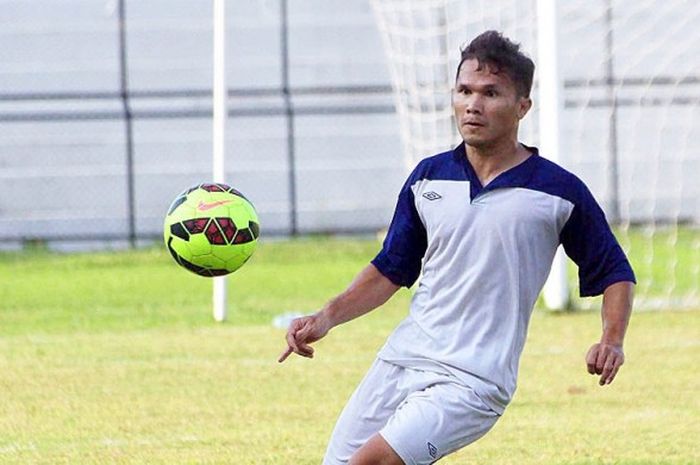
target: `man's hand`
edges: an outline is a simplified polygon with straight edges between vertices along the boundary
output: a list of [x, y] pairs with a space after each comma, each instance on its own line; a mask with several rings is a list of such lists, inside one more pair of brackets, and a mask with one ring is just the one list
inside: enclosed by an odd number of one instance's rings
[[588, 372], [592, 375], [601, 375], [599, 383], [601, 386], [612, 383], [619, 369], [624, 362], [624, 353], [621, 345], [610, 344], [601, 342], [593, 345], [589, 350], [586, 357]]
[[294, 352], [303, 357], [312, 358], [314, 351], [310, 344], [324, 337], [331, 328], [363, 315], [385, 303], [400, 287], [382, 274], [373, 264], [369, 264], [358, 274], [347, 289], [326, 304], [322, 310], [312, 315], [293, 320], [288, 329], [286, 337], [288, 346], [278, 359], [280, 363], [287, 359], [290, 354]]
[[593, 345], [587, 353], [586, 360], [588, 372], [593, 375], [601, 375], [599, 382], [601, 386], [612, 383], [620, 367], [624, 363], [623, 340], [630, 318], [632, 307], [634, 284], [628, 281], [621, 281], [610, 285], [603, 291], [602, 318], [603, 333], [599, 343]]
[[303, 317], [293, 320], [288, 329], [286, 339], [288, 346], [278, 359], [279, 364], [283, 362], [294, 352], [301, 356], [309, 358], [313, 358], [314, 349], [309, 344], [317, 341], [326, 335], [332, 326], [323, 311], [312, 315]]

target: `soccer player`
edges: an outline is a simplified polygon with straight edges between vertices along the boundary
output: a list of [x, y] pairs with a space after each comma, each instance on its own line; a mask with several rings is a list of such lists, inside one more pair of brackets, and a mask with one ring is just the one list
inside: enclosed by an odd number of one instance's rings
[[452, 99], [455, 118], [464, 142], [452, 150], [421, 160], [403, 186], [382, 250], [345, 290], [315, 314], [294, 320], [286, 333], [287, 348], [278, 360], [282, 362], [292, 353], [311, 358], [315, 352], [310, 344], [324, 337], [331, 328], [365, 314], [386, 302], [402, 286], [410, 287], [423, 271], [407, 317], [394, 330], [338, 419], [323, 464], [375, 465], [430, 464], [480, 438], [492, 428], [512, 398], [531, 312], [548, 275], [558, 244], [562, 244], [569, 257], [578, 265], [581, 296], [603, 295], [601, 339], [585, 355], [588, 373], [600, 375], [599, 385], [611, 384], [624, 360], [623, 340], [631, 312], [634, 274], [593, 196], [579, 178], [539, 155], [538, 150], [517, 142], [519, 121], [529, 112], [534, 63], [515, 44], [494, 30], [479, 35], [462, 52]]

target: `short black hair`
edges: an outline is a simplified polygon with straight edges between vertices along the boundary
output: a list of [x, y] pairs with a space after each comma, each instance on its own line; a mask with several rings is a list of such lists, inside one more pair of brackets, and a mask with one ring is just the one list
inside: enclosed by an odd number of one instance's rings
[[533, 61], [520, 51], [520, 44], [513, 42], [496, 30], [488, 30], [475, 38], [461, 51], [461, 59], [457, 69], [457, 79], [464, 60], [476, 59], [478, 63], [477, 69], [481, 70], [485, 64], [494, 73], [504, 72], [514, 83], [519, 96], [529, 97], [532, 85], [535, 66]]

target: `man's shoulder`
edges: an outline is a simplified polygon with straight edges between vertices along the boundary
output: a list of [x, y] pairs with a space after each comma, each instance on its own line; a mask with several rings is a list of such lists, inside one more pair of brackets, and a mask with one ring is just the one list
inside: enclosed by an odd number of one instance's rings
[[582, 196], [586, 196], [589, 191], [586, 185], [578, 176], [545, 157], [538, 156], [536, 167], [533, 171], [528, 187], [532, 189], [544, 192], [551, 195], [557, 196], [576, 204], [582, 200]]
[[463, 179], [464, 173], [455, 155], [454, 148], [447, 151], [423, 158], [415, 167], [411, 176], [412, 180], [431, 179], [431, 180], [442, 179], [448, 180], [457, 179]]
[[583, 182], [574, 174], [553, 161], [540, 154], [538, 157], [538, 163], [536, 171], [536, 174], [542, 177], [550, 177], [558, 181], [581, 183]]

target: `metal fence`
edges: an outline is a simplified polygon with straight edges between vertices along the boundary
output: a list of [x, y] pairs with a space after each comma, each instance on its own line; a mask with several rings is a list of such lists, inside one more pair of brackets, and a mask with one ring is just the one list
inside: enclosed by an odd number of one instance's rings
[[[0, 74], [0, 180], [0, 237], [3, 241], [46, 240], [110, 240], [152, 238], [161, 234], [161, 222], [170, 200], [185, 187], [211, 179], [211, 2], [139, 2], [122, 0], [112, 5], [72, 0], [59, 7], [32, 2], [11, 2], [12, 27], [0, 33], [9, 65]], [[333, 231], [361, 232], [377, 230], [387, 224], [395, 196], [408, 168], [403, 165], [392, 96], [379, 39], [368, 4], [345, 5], [342, 19], [325, 2], [243, 2], [228, 9], [228, 49], [229, 121], [227, 131], [227, 179], [254, 201], [267, 235]]]

